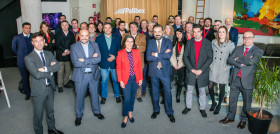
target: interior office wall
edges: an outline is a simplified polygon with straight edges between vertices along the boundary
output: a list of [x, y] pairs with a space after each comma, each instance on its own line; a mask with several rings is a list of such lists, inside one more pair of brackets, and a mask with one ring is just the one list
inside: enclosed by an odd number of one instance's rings
[[67, 2], [42, 2], [42, 13], [56, 13], [60, 12], [65, 15], [66, 15], [66, 18], [69, 23], [72, 19], [72, 15], [70, 7], [70, 0], [67, 0]]
[[[96, 13], [100, 12], [100, 6], [101, 0], [79, 0], [79, 12], [80, 20], [78, 21], [83, 22], [88, 22], [88, 18], [91, 17], [93, 17], [95, 11]], [[93, 4], [96, 4], [96, 8], [93, 8]]]

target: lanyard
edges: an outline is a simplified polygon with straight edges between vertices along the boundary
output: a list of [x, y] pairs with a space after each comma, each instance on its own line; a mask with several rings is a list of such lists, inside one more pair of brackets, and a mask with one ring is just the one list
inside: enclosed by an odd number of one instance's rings
[[50, 42], [50, 38], [49, 34], [46, 34], [46, 37], [49, 44]]
[[180, 54], [182, 46], [180, 48], [179, 43], [178, 41], [177, 45], [178, 49], [178, 53]]
[[208, 29], [206, 33], [205, 32], [205, 27], [204, 30], [204, 39], [210, 30], [210, 28]]
[[93, 40], [91, 41], [94, 42], [97, 36], [97, 34], [95, 34], [95, 36]]
[[[76, 35], [74, 31], [74, 29], [72, 29], [72, 31], [75, 37], [76, 37]], [[77, 32], [78, 34], [79, 32], [79, 28]]]
[[189, 38], [188, 34], [186, 34], [187, 38], [187, 40], [189, 40], [195, 36], [191, 36], [191, 38]]

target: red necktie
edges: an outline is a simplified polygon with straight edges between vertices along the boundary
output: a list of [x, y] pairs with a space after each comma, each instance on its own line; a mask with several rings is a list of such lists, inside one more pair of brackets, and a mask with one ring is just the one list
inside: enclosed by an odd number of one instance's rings
[[[244, 53], [243, 57], [245, 57], [247, 53], [249, 48], [244, 48], [246, 49]], [[238, 73], [238, 75], [241, 79], [241, 68]]]

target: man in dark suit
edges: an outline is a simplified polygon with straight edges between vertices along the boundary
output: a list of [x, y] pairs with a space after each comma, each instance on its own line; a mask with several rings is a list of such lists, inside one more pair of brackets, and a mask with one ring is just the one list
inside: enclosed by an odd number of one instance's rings
[[[57, 35], [61, 30], [62, 32], [61, 23], [62, 21], [66, 21], [66, 16], [65, 15], [61, 15], [59, 18], [59, 22], [57, 26], [55, 28], [55, 35]], [[72, 31], [72, 27], [73, 26], [69, 25], [68, 30], [71, 31]]]
[[243, 106], [240, 117], [240, 121], [237, 127], [237, 128], [241, 129], [245, 128], [246, 124], [246, 119], [247, 117], [246, 112], [251, 109], [252, 98], [252, 94], [254, 87], [255, 89], [254, 84], [255, 74], [257, 67], [256, 63], [258, 63], [263, 54], [263, 50], [262, 50], [253, 44], [254, 40], [254, 36], [253, 32], [249, 31], [248, 31], [243, 34], [243, 43], [244, 45], [236, 47], [232, 54], [231, 55], [228, 59], [228, 63], [234, 66], [234, 69], [231, 76], [229, 81], [232, 83], [230, 89], [229, 104], [229, 108], [228, 113], [226, 118], [220, 121], [220, 123], [225, 124], [229, 123], [234, 122], [237, 107], [238, 97], [240, 93], [242, 94]]
[[30, 98], [30, 86], [29, 77], [29, 73], [26, 68], [24, 62], [24, 57], [28, 55], [33, 50], [33, 46], [31, 43], [31, 38], [32, 34], [30, 33], [31, 31], [31, 24], [27, 22], [26, 22], [22, 24], [22, 31], [24, 32], [14, 37], [12, 41], [12, 50], [17, 56], [17, 65], [19, 68], [22, 79], [22, 87], [24, 91], [25, 96], [26, 94], [25, 100], [29, 100]]
[[177, 29], [182, 28], [183, 30], [182, 24], [182, 20], [180, 15], [176, 15], [175, 18], [175, 24], [173, 25], [174, 33], [175, 33]]
[[215, 30], [211, 28], [212, 20], [211, 18], [207, 18], [204, 20], [204, 24], [205, 23], [203, 28], [202, 31], [202, 36], [207, 39], [208, 39], [211, 43], [214, 38], [215, 40], [215, 35], [214, 34]]
[[75, 43], [75, 41], [74, 36], [72, 32], [68, 30], [69, 24], [67, 21], [62, 21], [61, 23], [62, 31], [58, 32], [56, 35], [55, 44], [56, 42], [56, 58], [58, 61], [60, 65], [60, 69], [59, 69], [57, 77], [58, 89], [59, 92], [63, 92], [63, 86], [67, 88], [69, 88], [73, 87], [73, 86], [69, 80], [70, 80], [69, 78], [71, 71], [70, 52], [70, 46]]
[[109, 74], [111, 71], [112, 83], [113, 83], [114, 97], [116, 98], [116, 102], [118, 103], [122, 102], [121, 101], [120, 97], [119, 84], [117, 80], [116, 67], [116, 59], [117, 53], [119, 50], [121, 46], [121, 40], [116, 35], [111, 33], [112, 31], [112, 27], [110, 23], [104, 23], [103, 28], [104, 33], [98, 36], [96, 40], [96, 43], [98, 43], [101, 55], [101, 61], [99, 64], [101, 71], [101, 75], [102, 79], [101, 86], [102, 89], [101, 94], [102, 99], [101, 100], [101, 104], [105, 104], [107, 96], [108, 96], [108, 86]]
[[232, 26], [232, 19], [228, 18], [226, 18], [225, 21], [225, 25], [229, 31], [229, 33], [231, 36], [231, 38], [235, 45], [236, 46], [238, 42], [238, 29], [237, 29], [233, 27]]
[[160, 82], [161, 82], [164, 88], [163, 90], [164, 94], [165, 104], [165, 110], [171, 122], [175, 123], [175, 119], [173, 115], [174, 112], [172, 108], [172, 104], [171, 83], [171, 78], [172, 70], [170, 60], [172, 53], [172, 45], [171, 41], [165, 38], [163, 38], [163, 27], [159, 25], [155, 25], [153, 29], [154, 39], [150, 40], [147, 48], [146, 55], [147, 61], [150, 61], [148, 74], [151, 78], [152, 87], [153, 103], [154, 111], [151, 117], [153, 119], [155, 119], [160, 112], [159, 99], [159, 86]]
[[116, 32], [113, 34], [117, 35], [121, 40], [122, 38], [125, 33], [129, 33], [128, 32], [125, 28], [125, 21], [120, 21], [119, 24], [119, 29], [115, 31]]
[[73, 64], [74, 68], [72, 79], [75, 82], [76, 100], [75, 108], [76, 112], [76, 116], [75, 125], [78, 126], [81, 124], [84, 108], [84, 99], [86, 95], [88, 87], [91, 95], [91, 99], [92, 109], [94, 116], [97, 116], [99, 120], [100, 119], [104, 119], [104, 117], [100, 112], [100, 108], [98, 96], [98, 91], [97, 91], [100, 75], [98, 64], [101, 60], [101, 56], [97, 43], [89, 41], [89, 34], [88, 30], [81, 30], [79, 34], [80, 41], [79, 41], [71, 46], [71, 60]]
[[33, 98], [34, 110], [33, 123], [34, 129], [36, 134], [43, 134], [43, 130], [42, 121], [44, 110], [44, 106], [46, 109], [46, 117], [48, 128], [48, 133], [51, 134], [62, 134], [64, 133], [60, 131], [55, 128], [54, 110], [53, 106], [54, 102], [54, 90], [56, 87], [53, 73], [58, 71], [59, 69], [59, 65], [54, 56], [51, 52], [47, 51], [43, 51], [44, 43], [45, 41], [43, 37], [44, 36], [39, 33], [34, 33], [32, 36], [32, 43], [34, 47], [34, 50], [28, 55], [24, 58], [24, 60], [26, 67], [30, 73], [31, 77], [31, 89], [32, 87], [31, 95]]
[[202, 32], [200, 26], [194, 26], [193, 29], [194, 38], [188, 41], [184, 52], [183, 59], [187, 69], [186, 72], [187, 93], [186, 98], [186, 108], [183, 110], [182, 114], [186, 114], [191, 110], [192, 104], [192, 92], [195, 87], [196, 83], [199, 91], [199, 96], [200, 110], [202, 117], [206, 118], [207, 116], [206, 111], [205, 113], [206, 101], [206, 96], [205, 91], [208, 85], [209, 81], [209, 73], [210, 69], [209, 67], [213, 60], [213, 58], [212, 45], [210, 41], [202, 37], [201, 34]]

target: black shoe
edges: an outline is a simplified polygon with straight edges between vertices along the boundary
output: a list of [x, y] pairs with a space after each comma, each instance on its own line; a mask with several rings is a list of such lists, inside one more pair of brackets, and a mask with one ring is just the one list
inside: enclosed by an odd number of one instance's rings
[[176, 102], [179, 103], [180, 103], [180, 96], [176, 96]]
[[126, 123], [124, 122], [122, 122], [121, 127], [124, 128], [126, 127]]
[[152, 119], [154, 119], [158, 116], [157, 115], [161, 114], [158, 112], [153, 112], [153, 114], [151, 116]]
[[221, 106], [222, 105], [218, 105], [215, 109], [214, 114], [215, 115], [219, 114], [219, 113]]
[[204, 111], [206, 110], [200, 110], [202, 117], [206, 118], [207, 116], [206, 112]]
[[29, 100], [30, 99], [30, 95], [26, 95], [25, 98], [25, 100]]
[[100, 103], [103, 104], [105, 104], [106, 100], [106, 98], [102, 98]]
[[244, 129], [246, 125], [246, 122], [244, 121], [240, 121], [237, 127], [237, 128], [242, 129]]
[[191, 109], [186, 107], [182, 112], [182, 114], [187, 114]]
[[135, 121], [136, 120], [132, 117], [130, 118], [128, 118], [131, 123], [134, 123]]
[[61, 87], [59, 87], [58, 90], [58, 92], [63, 92], [63, 88]]
[[179, 103], [180, 101], [180, 96], [182, 88], [182, 86], [180, 85], [178, 85], [176, 95], [176, 102]]
[[63, 86], [66, 88], [73, 88], [73, 87], [70, 81], [68, 83]]
[[116, 98], [116, 103], [120, 103], [121, 102], [121, 98], [119, 97]]
[[82, 118], [80, 118], [76, 117], [75, 122], [75, 126], [79, 126], [81, 123]]
[[48, 130], [48, 134], [65, 134], [59, 130], [55, 129], [51, 130]]
[[168, 115], [169, 118], [172, 123], [175, 123], [175, 119], [173, 115]]
[[165, 102], [163, 98], [162, 101], [161, 100], [160, 104], [165, 104]]
[[214, 111], [214, 110], [217, 105], [216, 101], [214, 104], [213, 102], [209, 111]]
[[137, 99], [138, 102], [142, 102], [143, 101], [142, 98], [137, 98]]
[[101, 113], [99, 114], [94, 114], [94, 116], [95, 116], [99, 119], [101, 120], [106, 119], [104, 117]]

